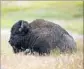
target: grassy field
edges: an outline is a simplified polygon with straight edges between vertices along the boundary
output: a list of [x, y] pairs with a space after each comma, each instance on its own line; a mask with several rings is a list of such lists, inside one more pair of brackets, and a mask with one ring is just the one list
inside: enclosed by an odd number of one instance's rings
[[83, 34], [83, 2], [81, 1], [53, 1], [55, 2], [51, 1], [17, 1], [19, 2], [15, 1], [2, 1], [1, 6], [1, 28], [11, 28], [12, 25], [19, 20], [27, 20], [28, 22], [30, 21], [34, 21], [32, 20], [39, 18], [40, 20], [40, 18], [53, 21], [54, 19], [54, 21], [56, 20], [60, 20], [58, 21], [64, 20], [66, 25], [66, 26], [63, 27], [66, 29], [72, 31], [76, 33]]
[[1, 5], [3, 6], [1, 6], [2, 14], [5, 15], [11, 12], [19, 13], [20, 11], [20, 13], [23, 12], [22, 16], [24, 14], [28, 16], [29, 17], [41, 17], [54, 18], [54, 17], [59, 18], [67, 18], [65, 19], [79, 17], [84, 16], [82, 15], [83, 13], [83, 2], [81, 1], [53, 1], [55, 2], [51, 1], [21, 1], [23, 2], [19, 1], [18, 2], [16, 1], [10, 1], [12, 2], [8, 1], [4, 1], [6, 2], [2, 1]]
[[2, 11], [1, 15], [2, 19], [0, 20], [2, 20], [1, 24], [2, 22], [2, 27], [5, 25], [7, 25], [9, 28], [11, 24], [20, 19], [28, 20], [40, 18], [47, 19], [60, 19], [64, 20], [63, 19], [65, 20], [70, 19], [68, 20], [72, 19], [81, 18], [83, 17], [83, 2], [81, 1], [17, 1], [19, 2], [15, 1], [2, 1], [1, 6], [1, 13]]
[[73, 33], [80, 34], [84, 34], [83, 31], [83, 19], [77, 19], [75, 20], [69, 20], [64, 22], [65, 26], [62, 26], [67, 30], [69, 30], [73, 32]]

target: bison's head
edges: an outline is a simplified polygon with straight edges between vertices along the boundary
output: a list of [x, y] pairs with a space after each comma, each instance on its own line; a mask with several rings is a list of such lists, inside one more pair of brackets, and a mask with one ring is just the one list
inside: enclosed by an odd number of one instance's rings
[[23, 39], [25, 35], [29, 33], [30, 29], [29, 25], [28, 25], [27, 21], [20, 20], [12, 26], [11, 33], [9, 41], [9, 43], [12, 47], [15, 53], [20, 52], [18, 51], [22, 50], [22, 44], [21, 43], [25, 44], [23, 43], [24, 41], [24, 39]]
[[27, 21], [21, 20], [20, 20], [14, 24], [11, 30], [11, 34], [13, 35], [17, 35], [15, 34], [20, 35], [25, 35], [30, 31], [30, 27]]

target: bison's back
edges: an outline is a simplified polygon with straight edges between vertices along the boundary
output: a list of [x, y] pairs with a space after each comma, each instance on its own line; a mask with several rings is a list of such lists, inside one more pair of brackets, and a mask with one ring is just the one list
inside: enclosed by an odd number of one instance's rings
[[30, 25], [32, 29], [41, 28], [51, 28], [55, 25], [57, 25], [49, 21], [47, 21], [43, 19], [37, 19], [33, 21], [30, 23]]
[[[52, 50], [53, 49], [54, 49], [58, 47], [60, 50], [60, 51], [64, 52], [63, 51], [71, 50], [71, 51], [75, 49], [76, 49], [76, 44], [72, 36], [64, 29], [58, 25], [54, 23], [41, 19], [38, 19], [34, 20], [34, 21], [30, 23], [31, 28], [34, 30], [35, 30], [35, 28], [38, 33], [39, 36], [44, 39], [48, 42]], [[37, 30], [37, 29], [38, 29], [39, 30]]]

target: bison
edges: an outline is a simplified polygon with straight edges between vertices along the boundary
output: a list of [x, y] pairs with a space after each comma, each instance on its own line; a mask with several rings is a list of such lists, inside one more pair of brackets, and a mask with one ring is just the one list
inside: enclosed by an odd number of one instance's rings
[[33, 55], [34, 52], [38, 52], [40, 56], [41, 55], [44, 55], [46, 52], [46, 54], [50, 54], [51, 50], [55, 49], [59, 49], [61, 53], [62, 52], [66, 52], [68, 51], [72, 52], [76, 50], [76, 44], [72, 36], [64, 29], [60, 26], [52, 22], [44, 20], [45, 19], [37, 19], [35, 20], [30, 23], [26, 22], [28, 21], [20, 20], [13, 25], [11, 29], [11, 34], [9, 42], [13, 48], [13, 49], [15, 53], [27, 51], [25, 50], [29, 49]]

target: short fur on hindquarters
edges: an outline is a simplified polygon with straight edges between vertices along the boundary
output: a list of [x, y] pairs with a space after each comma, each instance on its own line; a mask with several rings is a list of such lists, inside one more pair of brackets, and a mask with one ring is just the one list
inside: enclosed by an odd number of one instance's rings
[[69, 51], [72, 52], [76, 50], [76, 44], [72, 36], [64, 29], [58, 25], [52, 22], [41, 19], [37, 19], [35, 20], [30, 23], [26, 22], [28, 21], [20, 20], [12, 26], [11, 30], [11, 34], [9, 42], [13, 48], [14, 52], [17, 53], [21, 51], [25, 51], [26, 49], [30, 49], [31, 53], [36, 52], [40, 53], [39, 54], [39, 55], [43, 55], [44, 53], [49, 54], [50, 54], [50, 51], [56, 48], [57, 48], [61, 51], [59, 52], [65, 52]]

